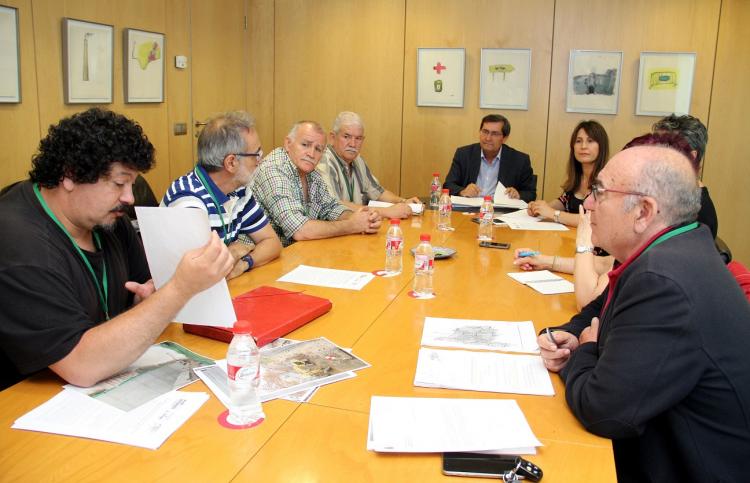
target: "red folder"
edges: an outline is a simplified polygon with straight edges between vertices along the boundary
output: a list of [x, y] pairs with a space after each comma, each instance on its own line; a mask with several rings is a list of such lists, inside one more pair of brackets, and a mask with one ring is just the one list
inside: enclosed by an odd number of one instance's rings
[[[252, 334], [259, 347], [287, 334], [329, 311], [333, 305], [330, 300], [297, 292], [293, 292], [268, 286], [262, 286], [238, 296], [233, 299], [233, 304], [238, 320], [248, 320], [252, 327]], [[233, 336], [232, 329], [188, 324], [183, 324], [183, 331], [190, 333], [226, 342], [230, 342]]]

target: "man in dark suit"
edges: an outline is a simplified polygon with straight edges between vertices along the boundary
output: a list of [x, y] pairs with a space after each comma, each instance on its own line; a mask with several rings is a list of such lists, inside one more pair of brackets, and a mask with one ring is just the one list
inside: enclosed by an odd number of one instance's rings
[[536, 199], [536, 184], [528, 155], [504, 144], [510, 133], [510, 123], [503, 115], [492, 114], [484, 117], [480, 125], [479, 143], [464, 146], [457, 149], [443, 187], [449, 189], [451, 194], [469, 197], [475, 197], [494, 194], [498, 180], [506, 187], [506, 193], [510, 198], [521, 199], [528, 202]]

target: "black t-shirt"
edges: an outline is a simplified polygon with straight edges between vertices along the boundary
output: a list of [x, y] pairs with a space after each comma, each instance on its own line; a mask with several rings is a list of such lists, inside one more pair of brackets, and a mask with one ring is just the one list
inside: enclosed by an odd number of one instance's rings
[[[31, 182], [20, 183], [0, 198], [0, 305], [0, 390], [31, 374], [59, 361], [70, 353], [85, 332], [106, 319], [92, 275], [64, 232], [47, 216], [33, 192]], [[103, 250], [88, 255], [101, 283], [102, 257], [106, 262], [108, 286], [108, 302], [110, 317], [114, 317], [132, 306], [133, 295], [123, 287], [126, 281], [146, 282], [150, 275], [142, 245], [127, 217], [120, 217], [112, 230], [98, 230]]]

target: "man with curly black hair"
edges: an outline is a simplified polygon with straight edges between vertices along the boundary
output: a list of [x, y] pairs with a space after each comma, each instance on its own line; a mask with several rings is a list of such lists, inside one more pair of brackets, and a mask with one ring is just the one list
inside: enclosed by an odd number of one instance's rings
[[150, 169], [154, 163], [154, 148], [136, 123], [116, 113], [95, 108], [72, 116], [51, 127], [33, 159], [29, 180], [20, 182], [0, 198], [0, 293], [3, 299], [0, 314], [0, 390], [47, 366], [68, 382], [81, 386], [89, 386], [124, 369], [147, 349], [193, 295], [209, 287], [225, 276], [233, 266], [231, 254], [216, 235], [206, 246], [187, 253], [180, 262], [172, 279], [156, 292], [151, 280], [142, 245], [125, 214], [125, 208], [134, 202], [132, 187], [138, 173]]

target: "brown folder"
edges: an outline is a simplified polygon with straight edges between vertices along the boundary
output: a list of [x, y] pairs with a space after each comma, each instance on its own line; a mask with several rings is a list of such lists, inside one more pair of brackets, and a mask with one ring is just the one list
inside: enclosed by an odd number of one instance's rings
[[[330, 300], [298, 292], [294, 292], [267, 286], [262, 286], [233, 298], [233, 304], [238, 320], [248, 320], [251, 324], [253, 337], [259, 347], [287, 334], [329, 311], [333, 305]], [[183, 331], [190, 333], [226, 342], [230, 342], [233, 336], [231, 329], [189, 324], [183, 324]]]

